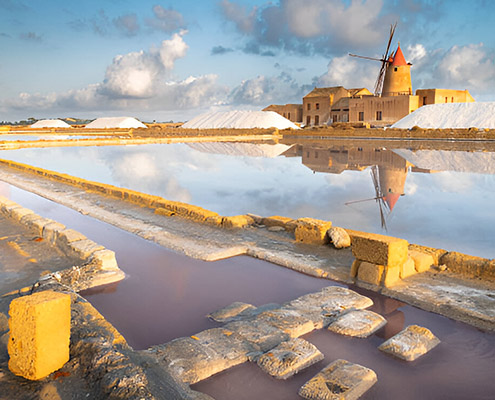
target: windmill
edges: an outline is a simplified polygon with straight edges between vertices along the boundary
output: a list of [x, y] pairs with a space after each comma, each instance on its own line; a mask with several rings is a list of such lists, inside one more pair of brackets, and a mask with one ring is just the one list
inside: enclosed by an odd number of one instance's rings
[[378, 77], [375, 84], [374, 92], [375, 96], [381, 96], [386, 71], [388, 66], [391, 61], [391, 54], [389, 52], [391, 44], [395, 31], [397, 25], [397, 21], [396, 23], [390, 26], [389, 38], [385, 52], [381, 59], [357, 55], [349, 53], [349, 56], [370, 60], [377, 61], [381, 62], [381, 66]]

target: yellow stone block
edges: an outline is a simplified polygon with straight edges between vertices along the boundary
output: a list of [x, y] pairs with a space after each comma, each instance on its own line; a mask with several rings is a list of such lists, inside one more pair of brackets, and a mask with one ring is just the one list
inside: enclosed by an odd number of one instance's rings
[[301, 218], [297, 220], [297, 226], [295, 230], [295, 236], [296, 240], [304, 243], [313, 244], [323, 244], [328, 242], [327, 231], [331, 228], [332, 224], [330, 221], [324, 221], [311, 218]]
[[398, 267], [385, 267], [382, 283], [382, 285], [386, 287], [390, 287], [394, 285], [399, 281], [400, 281], [400, 268]]
[[351, 237], [353, 255], [360, 260], [389, 267], [399, 267], [407, 260], [408, 254], [408, 243], [406, 240], [388, 236], [376, 234], [352, 231], [347, 231]]
[[416, 274], [418, 272], [416, 272], [414, 260], [410, 257], [409, 257], [405, 263], [400, 267], [400, 278], [403, 279]]
[[175, 215], [175, 212], [169, 210], [164, 208], [163, 208], [160, 207], [155, 209], [154, 213], [158, 215], [167, 216], [167, 217]]
[[361, 261], [356, 259], [351, 266], [350, 276], [354, 278], [355, 277], [357, 276], [359, 267], [361, 263]]
[[279, 216], [270, 216], [272, 217], [267, 217], [262, 219], [262, 224], [268, 227], [277, 226], [285, 227], [287, 223], [292, 221], [292, 219], [287, 217]]
[[430, 254], [425, 253], [413, 250], [409, 250], [409, 256], [413, 259], [415, 264], [415, 268], [418, 273], [424, 272], [430, 269], [431, 266], [434, 265], [434, 259], [432, 255]]
[[9, 321], [10, 335], [8, 344], [9, 362], [9, 368], [12, 373], [31, 380], [38, 380], [61, 368], [69, 359], [70, 328], [71, 318], [71, 300], [70, 295], [49, 291], [45, 291], [15, 299], [11, 302], [9, 312]]
[[382, 282], [384, 275], [385, 267], [382, 265], [373, 264], [368, 262], [362, 261], [364, 262], [360, 262], [358, 271], [357, 272], [357, 276], [359, 280], [378, 286], [382, 284]]
[[234, 216], [224, 217], [222, 220], [222, 226], [226, 228], [243, 228], [253, 224], [255, 220], [251, 217], [246, 215], [236, 215], [238, 216]]

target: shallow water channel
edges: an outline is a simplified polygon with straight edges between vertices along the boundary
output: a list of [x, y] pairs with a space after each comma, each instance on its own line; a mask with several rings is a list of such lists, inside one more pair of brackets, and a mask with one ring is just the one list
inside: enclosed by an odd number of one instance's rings
[[[168, 341], [179, 336], [187, 336], [217, 325], [204, 316], [208, 313], [236, 301], [243, 301], [258, 305], [274, 302], [280, 303], [336, 283], [307, 276], [263, 261], [245, 257], [237, 257], [211, 263], [195, 260], [168, 250], [124, 231], [22, 190], [8, 186], [7, 195], [13, 200], [43, 216], [55, 219], [83, 233], [91, 239], [115, 251], [119, 265], [128, 275], [124, 281], [84, 292], [85, 297], [121, 332], [135, 349], [144, 349], [151, 345]], [[495, 335], [482, 332], [471, 327], [362, 289], [350, 287], [374, 299], [373, 310], [384, 316], [388, 322], [386, 326], [368, 339], [349, 338], [321, 330], [304, 336], [324, 353], [326, 359], [285, 382], [266, 376], [255, 364], [245, 363], [198, 383], [194, 388], [209, 394], [216, 399], [298, 399], [297, 389], [332, 360], [342, 358], [369, 367], [378, 374], [378, 382], [362, 399], [492, 399], [495, 392], [493, 369], [495, 362]], [[428, 354], [411, 363], [396, 360], [376, 350], [379, 344], [412, 323], [428, 327], [443, 342]]]
[[387, 149], [374, 140], [367, 145], [336, 144], [328, 140], [316, 143], [292, 144], [217, 143], [160, 144], [125, 146], [54, 148], [1, 151], [0, 157], [26, 163], [92, 180], [111, 184], [197, 205], [224, 215], [252, 213], [264, 216], [279, 215], [295, 218], [312, 217], [332, 221], [334, 225], [370, 232], [381, 233], [404, 238], [414, 243], [490, 258], [494, 257], [493, 246], [495, 239], [495, 209], [492, 204], [495, 193], [495, 153], [486, 151], [445, 150], [441, 147], [425, 150], [412, 150], [405, 145]]

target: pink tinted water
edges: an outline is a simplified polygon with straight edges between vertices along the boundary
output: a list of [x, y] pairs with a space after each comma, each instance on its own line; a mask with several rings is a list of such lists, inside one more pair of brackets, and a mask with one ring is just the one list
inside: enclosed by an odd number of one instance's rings
[[[92, 239], [116, 251], [119, 264], [128, 275], [127, 279], [117, 284], [86, 291], [85, 295], [107, 319], [115, 325], [133, 347], [140, 349], [181, 336], [186, 336], [217, 325], [207, 319], [204, 315], [234, 301], [243, 301], [258, 305], [273, 302], [282, 302], [334, 283], [303, 275], [269, 263], [247, 257], [238, 257], [213, 263], [198, 261], [170, 251], [126, 232], [24, 191], [13, 189], [10, 195], [14, 200], [42, 215], [53, 218], [83, 233]], [[218, 400], [227, 399], [299, 399], [297, 392], [300, 386], [333, 360], [341, 358], [372, 368], [378, 374], [378, 382], [362, 399], [493, 399], [495, 392], [493, 369], [495, 365], [495, 335], [481, 332], [464, 324], [408, 306], [374, 293], [352, 288], [374, 299], [373, 309], [389, 320], [386, 327], [368, 339], [359, 339], [340, 336], [324, 330], [313, 332], [305, 337], [324, 353], [326, 359], [286, 381], [276, 380], [263, 373], [255, 364], [246, 363], [221, 373], [194, 386], [195, 389], [209, 394]], [[430, 328], [443, 342], [428, 354], [411, 363], [394, 359], [376, 350], [379, 344], [410, 324], [418, 324]]]

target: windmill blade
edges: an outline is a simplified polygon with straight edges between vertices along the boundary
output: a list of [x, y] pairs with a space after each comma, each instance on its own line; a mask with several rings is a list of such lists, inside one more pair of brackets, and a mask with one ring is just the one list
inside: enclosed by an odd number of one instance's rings
[[357, 54], [348, 53], [348, 55], [353, 57], [365, 59], [369, 60], [378, 61], [382, 62], [386, 60], [382, 59], [380, 59], [371, 57], [356, 55]]
[[389, 55], [389, 51], [392, 40], [396, 29], [397, 23], [397, 21], [395, 24], [391, 25], [390, 29], [389, 40], [387, 46], [386, 51], [383, 58], [388, 61]]

